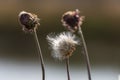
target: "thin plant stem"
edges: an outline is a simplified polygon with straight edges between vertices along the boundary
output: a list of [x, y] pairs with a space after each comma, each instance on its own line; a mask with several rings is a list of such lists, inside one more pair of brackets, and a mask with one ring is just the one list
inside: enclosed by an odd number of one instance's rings
[[68, 80], [70, 80], [70, 76], [69, 67], [69, 58], [66, 59], [66, 64], [67, 74]]
[[82, 31], [80, 26], [79, 25], [79, 29], [78, 33], [80, 36], [82, 41], [84, 52], [85, 59], [87, 67], [88, 75], [88, 79], [91, 80], [92, 80], [91, 77], [91, 69], [89, 57], [86, 44]]
[[38, 38], [36, 31], [36, 30], [35, 28], [33, 34], [34, 32], [34, 34], [36, 45], [37, 46], [39, 59], [41, 63], [42, 73], [42, 80], [45, 80], [45, 71], [43, 58], [41, 49]]

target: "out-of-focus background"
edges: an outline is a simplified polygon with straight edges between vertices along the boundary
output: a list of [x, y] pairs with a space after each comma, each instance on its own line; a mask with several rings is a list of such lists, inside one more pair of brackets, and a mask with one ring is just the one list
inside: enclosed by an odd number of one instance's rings
[[[71, 10], [79, 9], [81, 12], [80, 16], [81, 15], [85, 16], [85, 20], [82, 26], [83, 34], [84, 34], [88, 49], [91, 65], [92, 79], [95, 80], [118, 80], [118, 76], [120, 75], [120, 0], [1, 0], [0, 3], [0, 80], [41, 80], [41, 72], [40, 61], [39, 61], [33, 36], [32, 34], [28, 34], [23, 32], [21, 27], [18, 21], [18, 16], [19, 12], [24, 11], [32, 12], [38, 15], [38, 16], [41, 20], [40, 21], [40, 25], [37, 31], [45, 62], [46, 72], [46, 80], [65, 80], [68, 78], [66, 77], [65, 62], [63, 61], [57, 61], [52, 58], [47, 41], [46, 40], [46, 35], [52, 32], [58, 33], [66, 30], [65, 29], [62, 25], [61, 22], [61, 17], [64, 12]], [[87, 78], [87, 74], [85, 61], [80, 48], [78, 48], [74, 53], [70, 60], [70, 72], [72, 80], [88, 80]]]

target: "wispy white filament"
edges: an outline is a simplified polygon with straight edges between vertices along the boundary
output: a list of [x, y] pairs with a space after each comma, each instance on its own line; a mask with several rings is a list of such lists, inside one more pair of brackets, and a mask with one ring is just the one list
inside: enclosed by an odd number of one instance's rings
[[79, 45], [79, 39], [73, 34], [69, 32], [63, 32], [55, 36], [54, 34], [51, 34], [47, 36], [47, 39], [50, 44], [50, 45], [52, 49], [52, 55], [53, 57], [58, 59], [61, 60], [66, 59], [66, 58], [71, 56], [72, 55], [67, 55], [70, 51], [71, 53], [75, 50], [71, 50], [74, 49], [76, 45]]

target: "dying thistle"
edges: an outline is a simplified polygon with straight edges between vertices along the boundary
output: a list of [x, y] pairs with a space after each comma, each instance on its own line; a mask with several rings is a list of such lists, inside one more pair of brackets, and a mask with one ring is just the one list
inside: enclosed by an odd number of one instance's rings
[[70, 80], [69, 65], [69, 61], [70, 55], [71, 57], [73, 53], [76, 49], [76, 46], [79, 45], [79, 41], [75, 35], [70, 32], [63, 32], [55, 36], [53, 35], [52, 34], [47, 36], [47, 39], [52, 49], [52, 56], [57, 59], [62, 60], [64, 60], [65, 58], [66, 62], [66, 66], [67, 72], [68, 80]]
[[81, 12], [77, 9], [74, 11], [69, 11], [63, 14], [62, 18], [61, 22], [62, 21], [63, 26], [65, 26], [67, 30], [71, 31], [71, 32], [76, 34], [77, 31], [78, 33], [77, 34], [81, 37], [82, 43], [82, 47], [84, 50], [84, 54], [87, 66], [88, 76], [89, 80], [91, 80], [91, 74], [90, 67], [90, 63], [87, 49], [86, 43], [84, 39], [83, 32], [82, 34], [81, 26], [83, 22], [84, 18], [84, 16], [80, 16], [79, 13]]
[[83, 19], [84, 21], [84, 16], [80, 16], [79, 13], [81, 12], [77, 9], [74, 11], [69, 11], [63, 14], [62, 17], [61, 21], [62, 21], [63, 26], [67, 27], [65, 28], [71, 31], [72, 32], [78, 31], [78, 29], [79, 27], [77, 26], [82, 25]]
[[39, 19], [37, 16], [37, 15], [27, 12], [23, 11], [19, 13], [19, 21], [21, 24], [23, 28], [23, 31], [27, 32], [31, 32], [33, 35], [35, 39], [36, 45], [37, 46], [39, 59], [41, 63], [42, 73], [42, 80], [45, 80], [45, 71], [43, 58], [41, 49], [38, 38], [36, 30], [38, 26], [39, 24], [40, 26]]
[[33, 32], [35, 28], [36, 30], [37, 28], [37, 26], [40, 25], [39, 20], [40, 20], [37, 16], [37, 15], [24, 11], [23, 11], [19, 13], [19, 21], [23, 27], [23, 30], [26, 32]]
[[52, 49], [52, 55], [55, 59], [56, 58], [60, 60], [63, 60], [68, 58], [72, 55], [76, 48], [76, 44], [77, 46], [79, 42], [79, 40], [77, 40], [77, 37], [71, 33], [69, 32], [63, 32], [61, 33], [56, 36], [52, 35], [52, 34], [47, 36], [47, 39]]

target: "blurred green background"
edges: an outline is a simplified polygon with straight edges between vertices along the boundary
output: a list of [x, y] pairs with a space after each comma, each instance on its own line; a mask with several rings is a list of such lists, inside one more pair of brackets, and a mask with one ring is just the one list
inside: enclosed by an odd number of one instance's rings
[[[1, 0], [0, 3], [0, 72], [0, 80], [40, 80], [41, 70], [40, 65], [40, 61], [39, 63], [38, 59], [35, 42], [32, 34], [28, 34], [23, 32], [18, 20], [18, 15], [21, 11], [25, 11], [37, 14], [40, 19], [40, 25], [37, 31], [43, 54], [47, 70], [46, 72], [47, 76], [47, 80], [55, 80], [58, 76], [63, 79], [59, 79], [61, 80], [66, 80], [66, 74], [64, 66], [64, 60], [63, 62], [55, 61], [51, 56], [48, 44], [46, 40], [46, 35], [52, 32], [58, 33], [64, 31], [65, 31], [65, 29], [62, 25], [61, 21], [61, 17], [64, 12], [71, 10], [79, 9], [81, 13], [80, 14], [80, 15], [85, 16], [85, 20], [82, 26], [83, 33], [88, 47], [88, 50], [91, 64], [92, 74], [93, 80], [116, 80], [118, 79], [118, 75], [120, 75], [120, 21], [120, 1], [118, 0], [28, 0]], [[81, 49], [79, 48], [78, 48], [73, 55], [70, 60], [71, 70], [71, 75], [74, 80], [87, 80], [87, 76], [86, 67], [84, 59], [84, 57], [81, 53]], [[57, 76], [53, 78], [52, 77], [56, 75]]]

